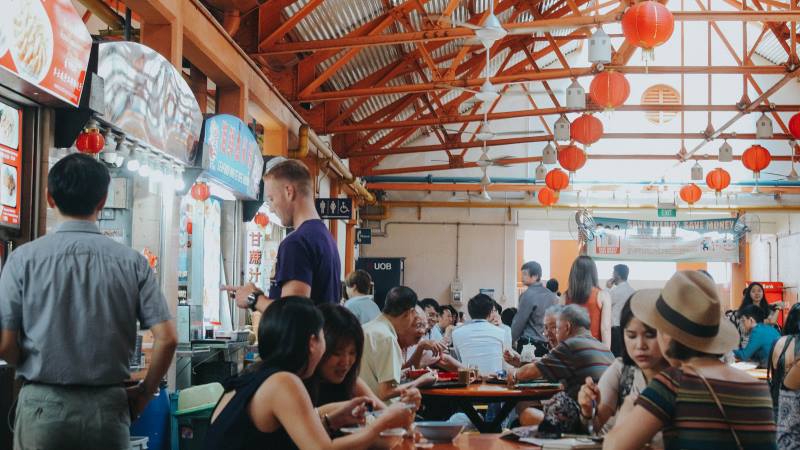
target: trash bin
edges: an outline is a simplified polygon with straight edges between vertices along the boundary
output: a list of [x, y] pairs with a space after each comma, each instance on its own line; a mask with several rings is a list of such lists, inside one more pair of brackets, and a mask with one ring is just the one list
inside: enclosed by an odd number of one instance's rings
[[157, 397], [150, 401], [147, 406], [138, 419], [131, 424], [130, 431], [131, 436], [146, 436], [148, 439], [148, 448], [151, 450], [168, 450], [170, 409], [170, 404], [169, 395], [165, 386], [162, 386]]
[[148, 437], [134, 436], [130, 436], [130, 446], [131, 450], [148, 450], [148, 443], [149, 439]]
[[214, 407], [224, 391], [221, 383], [211, 383], [203, 385], [195, 386], [180, 391], [172, 397], [173, 410], [172, 414], [173, 440], [172, 450], [202, 450], [204, 446], [204, 441]]

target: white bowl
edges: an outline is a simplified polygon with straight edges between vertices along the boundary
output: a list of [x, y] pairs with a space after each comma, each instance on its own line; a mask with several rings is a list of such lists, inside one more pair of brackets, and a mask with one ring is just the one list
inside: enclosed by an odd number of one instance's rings
[[[393, 428], [382, 431], [379, 438], [370, 445], [369, 449], [387, 450], [391, 449], [401, 444], [407, 432], [404, 428]], [[364, 430], [364, 427], [350, 427], [346, 428], [341, 428], [340, 431], [346, 434], [352, 434], [360, 432]]]
[[457, 437], [462, 430], [464, 426], [459, 424], [454, 424], [450, 422], [442, 421], [427, 421], [423, 422], [415, 422], [416, 429], [427, 439], [436, 442], [450, 442]]

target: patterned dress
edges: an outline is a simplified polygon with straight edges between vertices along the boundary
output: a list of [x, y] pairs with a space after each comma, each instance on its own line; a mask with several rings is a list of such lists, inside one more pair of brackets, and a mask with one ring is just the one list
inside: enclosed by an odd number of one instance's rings
[[[772, 366], [773, 356], [771, 352], [770, 356], [768, 370], [772, 394], [776, 409], [777, 423], [777, 436], [778, 448], [785, 450], [800, 450], [800, 391], [786, 389], [783, 383], [786, 373], [786, 350], [794, 340], [794, 361], [800, 359], [800, 339], [796, 336], [788, 336], [778, 357], [777, 365]], [[776, 350], [777, 346], [773, 346], [772, 352]]]

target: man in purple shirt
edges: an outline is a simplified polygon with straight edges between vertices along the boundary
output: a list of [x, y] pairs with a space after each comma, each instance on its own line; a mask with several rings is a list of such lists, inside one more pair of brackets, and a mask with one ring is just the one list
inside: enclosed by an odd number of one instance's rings
[[308, 169], [301, 161], [284, 159], [270, 167], [264, 177], [264, 193], [271, 210], [279, 217], [283, 225], [295, 228], [280, 244], [277, 256], [275, 274], [271, 279], [269, 292], [263, 293], [252, 283], [237, 287], [224, 287], [234, 293], [239, 307], [263, 312], [274, 301], [287, 296], [301, 296], [311, 298], [316, 304], [327, 303], [338, 303], [341, 297], [340, 271], [341, 267], [336, 243], [317, 213], [314, 203], [312, 179]]

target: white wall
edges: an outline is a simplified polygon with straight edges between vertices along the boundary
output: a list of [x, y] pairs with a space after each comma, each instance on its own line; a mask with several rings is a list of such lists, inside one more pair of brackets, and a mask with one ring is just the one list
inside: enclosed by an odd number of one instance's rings
[[794, 303], [798, 301], [798, 285], [800, 285], [800, 214], [786, 215], [786, 219], [779, 224], [779, 229], [777, 233], [777, 242], [775, 259], [776, 263], [776, 274], [777, 280], [783, 282], [788, 289], [784, 291], [784, 299], [789, 303]]
[[478, 293], [479, 288], [495, 288], [495, 299], [502, 304], [509, 305], [514, 303], [516, 275], [515, 248], [516, 226], [507, 220], [506, 211], [493, 210], [427, 209], [423, 211], [422, 218], [418, 221], [416, 209], [399, 208], [391, 210], [389, 219], [383, 222], [384, 235], [373, 232], [372, 245], [361, 245], [361, 257], [405, 257], [404, 282], [422, 297], [431, 297], [442, 303], [450, 303], [450, 285], [456, 276], [456, 264], [463, 287], [464, 300]]

